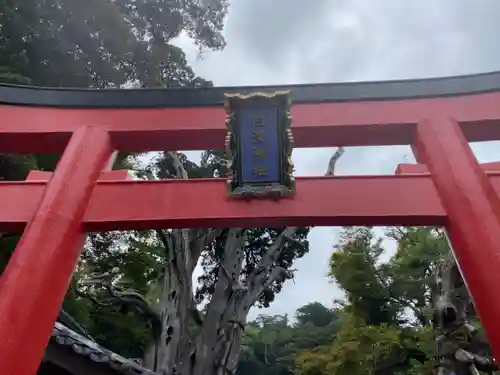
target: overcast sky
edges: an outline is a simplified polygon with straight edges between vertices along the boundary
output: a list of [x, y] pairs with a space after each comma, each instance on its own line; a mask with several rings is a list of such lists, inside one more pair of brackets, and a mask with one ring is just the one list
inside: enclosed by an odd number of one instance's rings
[[[418, 78], [464, 74], [500, 70], [500, 44], [497, 39], [500, 32], [500, 0], [233, 0], [229, 10], [225, 31], [227, 47], [221, 52], [206, 52], [201, 60], [197, 55], [196, 49], [188, 38], [180, 38], [176, 43], [184, 49], [192, 66], [197, 74], [217, 85], [255, 85]], [[297, 308], [309, 302], [318, 301], [328, 305], [341, 295], [338, 288], [326, 279], [328, 259], [338, 234], [337, 228], [313, 228], [310, 234], [310, 253], [295, 264], [298, 271], [295, 283], [289, 282], [269, 309], [251, 311], [251, 319], [258, 314], [293, 314]], [[414, 160], [409, 147], [365, 147], [361, 148], [349, 148], [339, 162], [337, 169], [338, 174], [392, 174], [397, 164]], [[323, 175], [333, 149], [297, 149], [293, 156], [298, 175]], [[500, 161], [500, 143], [472, 145], [480, 162]]]

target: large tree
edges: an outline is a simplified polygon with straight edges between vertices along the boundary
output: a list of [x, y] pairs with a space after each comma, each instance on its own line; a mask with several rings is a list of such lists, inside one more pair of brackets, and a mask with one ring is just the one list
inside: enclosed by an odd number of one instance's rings
[[[308, 252], [307, 228], [248, 228], [163, 230], [130, 234], [125, 244], [118, 233], [114, 238], [95, 234], [90, 238], [81, 267], [85, 271], [80, 282], [79, 293], [90, 297], [98, 306], [116, 309], [118, 305], [135, 309], [148, 325], [143, 364], [158, 373], [207, 374], [230, 374], [236, 372], [249, 309], [253, 306], [267, 307], [281, 290], [283, 283], [293, 277], [294, 271], [291, 267], [294, 260]], [[181, 152], [165, 152], [150, 162], [144, 175], [148, 178], [173, 178], [180, 179], [225, 176], [229, 170], [222, 151], [205, 151], [199, 163], [192, 162]], [[344, 151], [340, 149], [332, 156], [327, 173], [332, 174], [337, 160]], [[202, 271], [195, 288], [192, 281], [197, 264]], [[129, 352], [139, 352], [137, 343], [134, 348], [119, 348]]]
[[203, 84], [203, 80], [197, 79], [185, 60], [182, 51], [171, 44], [173, 39], [184, 33], [191, 37], [200, 48], [220, 49], [226, 45], [221, 33], [228, 5], [227, 0], [198, 1], [194, 0], [172, 0], [164, 1], [142, 0], [89, 0], [85, 1], [71, 0], [1, 0], [0, 5], [0, 78], [4, 81], [50, 86], [97, 87], [117, 86], [132, 82], [145, 87], [160, 86], [176, 86], [190, 84]]
[[[122, 241], [122, 235], [118, 234], [102, 247], [102, 240], [107, 237], [100, 235], [91, 235], [81, 267], [86, 269], [80, 283], [80, 292], [90, 295], [98, 305], [108, 303], [131, 307], [137, 311], [149, 326], [143, 365], [161, 374], [213, 374], [234, 373], [237, 367], [241, 342], [248, 312], [253, 305], [268, 306], [282, 287], [284, 281], [294, 277], [290, 267], [295, 259], [302, 256], [308, 251], [307, 228], [273, 228], [253, 229], [239, 228], [217, 229], [194, 229], [162, 230], [129, 234], [126, 242]], [[177, 152], [165, 152], [157, 157], [149, 166], [149, 178], [178, 178], [223, 176], [228, 171], [220, 152], [205, 152], [198, 165], [188, 160], [185, 155]], [[198, 264], [202, 270], [197, 287], [193, 288], [193, 274]], [[132, 254], [135, 258], [134, 263], [126, 261]], [[126, 286], [133, 286], [135, 290], [129, 290]]]

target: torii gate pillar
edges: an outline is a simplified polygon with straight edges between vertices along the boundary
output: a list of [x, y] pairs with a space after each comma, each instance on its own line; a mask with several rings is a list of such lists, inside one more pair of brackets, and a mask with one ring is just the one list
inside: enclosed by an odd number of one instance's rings
[[[488, 328], [488, 337], [491, 343], [500, 343], [500, 297], [497, 290], [500, 285], [500, 273], [497, 267], [500, 261], [500, 198], [484, 171], [480, 166], [457, 121], [451, 118], [443, 116], [430, 118], [417, 123], [415, 140], [413, 147], [417, 160], [427, 165], [448, 217], [445, 227], [451, 240], [455, 257], [474, 301], [479, 316], [484, 326]], [[500, 359], [500, 345], [493, 345], [495, 358]]]
[[[0, 280], [0, 372], [5, 375], [28, 374], [35, 374], [38, 368], [53, 327], [69, 284], [72, 273], [83, 248], [84, 234], [82, 220], [95, 184], [102, 171], [108, 166], [113, 151], [109, 134], [104, 128], [86, 126], [75, 131], [47, 187], [35, 214], [22, 235], [21, 239]], [[29, 353], [19, 349], [26, 347], [27, 338], [29, 341]]]

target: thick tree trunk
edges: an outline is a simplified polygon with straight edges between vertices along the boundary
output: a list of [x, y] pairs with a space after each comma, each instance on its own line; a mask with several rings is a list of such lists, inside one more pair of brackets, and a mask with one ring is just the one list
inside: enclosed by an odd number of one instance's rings
[[188, 360], [193, 347], [191, 333], [188, 326], [191, 321], [194, 304], [192, 290], [192, 272], [194, 268], [191, 263], [188, 255], [190, 251], [189, 242], [189, 230], [176, 230], [169, 233], [161, 233], [167, 255], [167, 260], [161, 281], [161, 292], [157, 308], [160, 312], [161, 325], [153, 331], [153, 335], [145, 354], [145, 366], [161, 374], [172, 374], [177, 372], [179, 368], [184, 366]]
[[438, 373], [454, 373], [458, 375], [474, 375], [479, 374], [478, 370], [490, 373], [497, 370], [495, 360], [481, 352], [488, 346], [483, 337], [479, 336], [477, 330], [469, 323], [470, 311], [472, 304], [471, 298], [452, 253], [450, 253], [438, 271], [437, 281], [439, 294], [436, 299], [434, 315], [436, 350], [437, 367]]
[[[136, 303], [136, 308], [152, 323], [152, 336], [145, 351], [144, 366], [162, 375], [234, 375], [237, 368], [246, 321], [249, 310], [259, 299], [264, 291], [272, 286], [275, 281], [291, 278], [293, 272], [278, 266], [282, 250], [287, 242], [297, 245], [295, 238], [296, 228], [286, 228], [268, 248], [252, 272], [245, 274], [245, 282], [243, 283], [242, 271], [245, 255], [246, 229], [233, 228], [228, 231], [224, 246], [223, 257], [216, 266], [217, 277], [214, 283], [214, 289], [202, 320], [197, 309], [193, 294], [192, 275], [203, 251], [219, 237], [222, 231], [211, 229], [190, 229], [166, 231], [157, 231], [157, 236], [165, 248], [167, 259], [161, 279], [161, 288], [159, 300], [149, 302], [132, 292], [116, 292], [117, 287], [109, 283], [103, 284], [117, 303]], [[187, 178], [187, 174], [175, 152], [166, 152], [165, 156], [169, 163], [168, 171], [176, 178]], [[327, 174], [331, 175], [337, 160], [343, 153], [342, 147], [331, 159]], [[190, 324], [197, 324], [198, 333], [194, 336]]]
[[[164, 272], [161, 295], [157, 308], [161, 313], [161, 325], [148, 346], [145, 358], [145, 365], [160, 374], [209, 375], [234, 373], [239, 357], [239, 349], [246, 317], [248, 310], [242, 306], [243, 298], [247, 293], [245, 289], [233, 290], [235, 281], [229, 275], [239, 277], [242, 261], [243, 229], [230, 230], [226, 244], [226, 256], [219, 269], [219, 278], [199, 335], [194, 339], [188, 325], [197, 312], [193, 297], [192, 282], [192, 274], [194, 270], [194, 262], [190, 255], [201, 255], [200, 247], [206, 242], [199, 243], [199, 233], [190, 232], [190, 230], [176, 230], [164, 235], [164, 241], [168, 254], [168, 261]], [[204, 240], [211, 241], [209, 237]]]

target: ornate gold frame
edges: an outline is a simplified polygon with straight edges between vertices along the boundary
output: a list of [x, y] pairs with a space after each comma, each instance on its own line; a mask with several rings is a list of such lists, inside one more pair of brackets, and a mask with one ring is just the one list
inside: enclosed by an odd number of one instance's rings
[[[291, 159], [294, 145], [294, 140], [291, 128], [291, 102], [290, 91], [278, 91], [270, 93], [262, 92], [256, 92], [245, 94], [235, 93], [225, 94], [226, 121], [225, 121], [228, 131], [225, 141], [225, 145], [226, 155], [229, 161], [229, 170], [227, 184], [227, 190], [228, 196], [235, 198], [262, 198], [269, 197], [280, 198], [295, 194], [296, 190], [295, 179], [293, 175], [294, 169], [293, 163]], [[235, 130], [236, 120], [237, 103], [243, 101], [248, 102], [260, 98], [268, 99], [271, 104], [277, 106], [279, 110], [278, 127], [280, 131], [279, 146], [282, 150], [280, 158], [280, 183], [254, 184], [242, 184], [240, 181], [241, 167], [239, 163], [240, 151], [240, 143], [237, 138], [238, 136]]]

